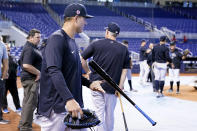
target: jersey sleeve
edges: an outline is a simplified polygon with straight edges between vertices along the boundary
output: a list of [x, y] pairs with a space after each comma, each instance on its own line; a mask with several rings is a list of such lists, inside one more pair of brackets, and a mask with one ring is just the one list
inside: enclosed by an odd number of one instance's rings
[[172, 62], [172, 58], [171, 60], [169, 53], [169, 48], [168, 50], [167, 46], [165, 52], [166, 60], [171, 63]]
[[124, 63], [123, 68], [126, 69], [130, 69], [130, 63], [129, 52], [127, 48], [124, 60]]
[[152, 57], [151, 55], [152, 62], [155, 62], [155, 48], [153, 48], [152, 53]]
[[34, 55], [35, 55], [32, 48], [28, 48], [30, 49], [25, 50], [23, 57], [23, 63], [21, 64], [26, 64], [33, 65], [35, 59], [33, 58], [35, 58]]
[[84, 51], [81, 55], [83, 58], [84, 59], [86, 60], [92, 56], [94, 52], [94, 43], [93, 43], [89, 45]]
[[184, 55], [180, 52], [178, 52], [178, 56], [181, 60], [183, 56]]

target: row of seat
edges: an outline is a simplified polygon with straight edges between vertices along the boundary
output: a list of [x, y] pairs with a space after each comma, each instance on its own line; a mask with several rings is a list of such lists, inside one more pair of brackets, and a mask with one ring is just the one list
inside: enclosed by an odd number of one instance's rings
[[141, 18], [146, 21], [147, 21], [160, 28], [161, 27], [166, 27], [170, 29], [170, 30], [186, 32], [187, 33], [197, 33], [197, 20], [195, 20], [189, 19], [185, 17], [180, 15], [181, 14], [176, 14], [174, 13], [161, 8], [147, 8], [129, 7], [117, 7], [118, 10], [125, 13], [129, 15], [133, 15], [139, 18]]
[[33, 28], [36, 28], [40, 30], [45, 37], [49, 36], [49, 35], [60, 27], [51, 17], [48, 13], [42, 6], [42, 5], [38, 3], [34, 3], [12, 2], [1, 2], [0, 7], [1, 13], [6, 17], [15, 23], [16, 25], [20, 27], [27, 32]]
[[[142, 32], [146, 32], [145, 28], [142, 26], [136, 23], [125, 17], [121, 16], [114, 12], [113, 12], [109, 9], [103, 6], [86, 5], [87, 11], [88, 12], [95, 17], [91, 19], [87, 19], [88, 24], [85, 28], [85, 30], [89, 30], [93, 31], [97, 30], [98, 31], [102, 31], [104, 27], [106, 27], [108, 23], [112, 21], [118, 23], [121, 29], [121, 31], [127, 31]], [[57, 14], [63, 18], [64, 11], [65, 7], [65, 5], [57, 4], [49, 4], [49, 5]]]
[[[2, 13], [20, 27], [28, 32], [30, 29], [35, 28], [41, 30], [42, 34], [47, 37], [49, 35], [60, 27], [50, 16], [47, 11], [43, 8], [41, 4], [37, 3], [37, 4], [33, 3], [3, 2], [1, 2], [0, 7], [1, 13]], [[112, 21], [116, 22], [120, 25], [121, 31], [140, 32], [144, 32], [146, 31], [143, 26], [136, 23], [125, 17], [118, 15], [107, 8], [103, 6], [87, 6], [87, 9], [89, 13], [95, 16], [95, 18], [91, 19], [87, 19], [88, 24], [85, 28], [85, 30], [98, 31], [103, 31], [107, 24]], [[193, 32], [196, 32], [197, 28], [197, 22], [193, 20], [194, 21], [188, 21], [187, 19], [177, 16], [177, 18], [176, 19], [172, 18], [176, 16], [177, 15], [171, 14], [169, 14], [169, 18], [166, 17], [168, 17], [166, 12], [159, 8], [152, 9], [150, 8], [145, 9], [141, 8], [138, 9], [125, 7], [125, 10], [122, 6], [117, 8], [128, 11], [130, 10], [137, 15], [138, 14], [142, 16], [145, 20], [154, 22], [159, 23], [158, 26], [163, 26], [165, 25], [171, 27], [175, 27], [183, 29], [183, 27], [186, 27], [184, 32], [188, 32], [187, 31], [186, 29], [190, 32], [192, 27]], [[129, 44], [129, 49], [135, 51], [137, 53], [139, 48], [141, 39], [126, 39], [129, 41], [130, 45]], [[64, 10], [64, 9], [66, 5], [50, 4], [50, 7], [55, 11], [61, 16], [63, 16]], [[181, 48], [188, 48], [187, 45], [190, 49], [191, 48], [192, 52], [196, 53], [195, 47], [194, 49], [195, 44], [187, 44]], [[150, 14], [153, 9], [154, 15], [158, 17], [157, 18], [153, 18], [147, 17], [144, 16]], [[148, 39], [154, 43], [157, 43], [158, 41], [154, 39]], [[194, 43], [197, 43], [197, 41], [194, 41], [190, 40]], [[174, 19], [177, 23], [173, 23]], [[183, 22], [179, 23], [179, 20]], [[122, 41], [121, 37], [119, 40]], [[136, 11], [133, 10], [136, 9]], [[178, 22], [177, 21], [178, 18]]]
[[[193, 56], [197, 56], [197, 39], [189, 40], [185, 43], [184, 44], [182, 39], [178, 39], [177, 42], [177, 47], [183, 49], [183, 50], [188, 49], [192, 52]], [[124, 40], [127, 40], [129, 43], [129, 50], [131, 51], [135, 51], [133, 52], [139, 53], [140, 45], [142, 39], [140, 38], [119, 38], [117, 39], [120, 43]], [[159, 39], [151, 38], [147, 38], [149, 39], [145, 39], [147, 42], [146, 47], [147, 49], [150, 43], [157, 44], [159, 43]], [[93, 37], [95, 38], [90, 38], [93, 39], [99, 39], [97, 38]], [[168, 43], [167, 45], [169, 45]]]

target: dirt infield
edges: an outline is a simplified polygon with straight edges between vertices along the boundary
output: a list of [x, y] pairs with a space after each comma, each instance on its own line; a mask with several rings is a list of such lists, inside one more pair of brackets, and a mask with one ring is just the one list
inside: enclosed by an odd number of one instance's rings
[[[20, 115], [19, 115], [10, 109], [9, 108], [10, 113], [8, 114], [3, 114], [3, 118], [7, 120], [10, 120], [10, 124], [2, 125], [0, 125], [0, 131], [19, 131], [18, 126], [18, 124], [20, 119]], [[33, 124], [33, 131], [38, 131], [42, 130], [39, 128], [41, 127], [35, 124]], [[21, 85], [20, 78], [17, 78], [17, 87], [19, 88], [23, 87]]]
[[164, 88], [164, 92], [165, 96], [175, 97], [180, 99], [193, 101], [197, 101], [197, 91], [194, 87], [190, 86], [182, 85], [180, 87], [180, 94], [176, 94], [176, 86], [174, 86], [174, 91], [171, 93], [170, 93], [166, 91], [170, 88], [169, 86], [165, 86]]
[[[20, 119], [20, 116], [16, 113], [10, 110], [10, 113], [8, 114], [3, 114], [3, 118], [7, 120], [10, 120], [10, 124], [4, 125], [0, 125], [0, 131], [19, 131], [18, 127], [18, 123]], [[36, 131], [40, 131], [40, 127], [38, 125], [34, 124], [33, 125], [33, 130]]]

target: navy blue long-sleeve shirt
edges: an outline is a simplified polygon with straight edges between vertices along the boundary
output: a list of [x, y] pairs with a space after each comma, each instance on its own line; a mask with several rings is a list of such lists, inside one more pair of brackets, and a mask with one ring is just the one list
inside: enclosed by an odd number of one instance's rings
[[169, 50], [166, 46], [165, 44], [156, 44], [158, 45], [154, 46], [152, 53], [152, 58], [153, 62], [163, 63], [170, 62], [170, 64], [172, 60], [171, 59], [169, 55]]
[[146, 51], [146, 47], [145, 46], [141, 46], [140, 49], [140, 61], [142, 61], [147, 60]]
[[50, 36], [47, 41], [47, 45], [43, 51], [43, 59], [41, 71], [40, 90], [39, 105], [38, 112], [42, 115], [47, 116], [49, 117], [52, 110], [56, 113], [61, 113], [66, 111], [65, 109], [65, 105], [67, 101], [74, 98], [79, 104], [82, 108], [83, 106], [82, 93], [82, 83], [87, 86], [89, 86], [90, 82], [84, 78], [82, 77], [81, 68], [81, 63], [79, 55], [78, 48], [74, 40], [75, 39], [71, 39], [62, 29], [57, 31]]

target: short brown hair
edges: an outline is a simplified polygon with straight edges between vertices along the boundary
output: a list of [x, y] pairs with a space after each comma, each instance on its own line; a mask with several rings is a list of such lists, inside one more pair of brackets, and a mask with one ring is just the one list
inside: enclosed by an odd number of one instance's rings
[[31, 29], [29, 32], [28, 36], [27, 37], [28, 40], [29, 38], [35, 36], [36, 33], [39, 33], [40, 35], [40, 31], [37, 29]]
[[122, 42], [124, 45], [128, 45], [128, 41], [127, 40], [123, 40]]

